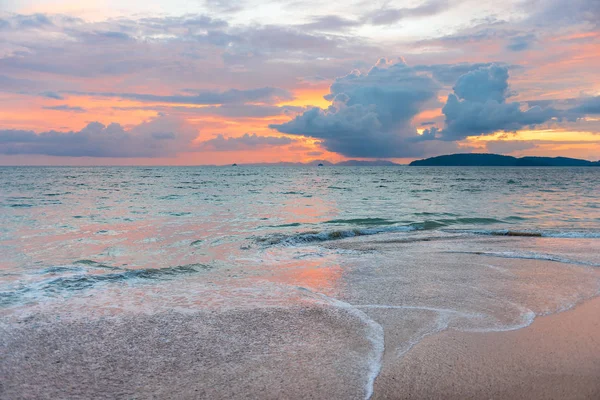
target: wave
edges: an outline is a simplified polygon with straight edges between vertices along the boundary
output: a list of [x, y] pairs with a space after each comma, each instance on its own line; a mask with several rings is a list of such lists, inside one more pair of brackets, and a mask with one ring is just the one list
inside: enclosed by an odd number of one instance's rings
[[417, 230], [431, 230], [447, 226], [462, 224], [478, 225], [499, 224], [503, 224], [507, 222], [493, 218], [471, 217], [463, 217], [461, 218], [452, 218], [442, 219], [428, 220], [421, 222], [412, 223], [408, 225], [413, 227]]
[[398, 232], [408, 232], [416, 229], [409, 226], [388, 226], [386, 227], [381, 227], [362, 229], [341, 230], [329, 231], [310, 231], [291, 235], [279, 234], [275, 234], [267, 236], [255, 238], [255, 241], [267, 245], [294, 245], [328, 241], [360, 236], [364, 236], [387, 232], [387, 233]]
[[389, 233], [419, 231], [435, 230], [440, 228], [457, 224], [483, 225], [488, 224], [499, 224], [507, 222], [492, 218], [465, 217], [460, 218], [429, 220], [421, 222], [416, 222], [400, 225], [399, 221], [377, 218], [341, 219], [326, 221], [325, 224], [340, 224], [364, 226], [369, 226], [365, 228], [360, 227], [342, 230], [307, 231], [294, 234], [285, 234], [277, 233], [266, 236], [253, 238], [255, 241], [266, 245], [294, 245], [335, 240], [360, 236], [366, 236], [384, 233]]
[[340, 224], [363, 225], [369, 225], [367, 226], [376, 225], [391, 225], [399, 222], [383, 218], [355, 218], [353, 219], [336, 219], [323, 222], [329, 224]]
[[506, 236], [531, 237], [562, 238], [576, 238], [583, 239], [590, 238], [588, 239], [600, 238], [600, 232], [594, 231], [555, 231], [515, 230], [488, 230], [466, 229], [448, 229], [447, 232], [454, 233], [465, 233], [477, 235]]
[[[125, 269], [107, 266], [87, 260], [83, 260], [70, 266], [58, 266], [46, 268], [36, 274], [45, 276], [52, 275], [52, 277], [31, 283], [21, 283], [14, 286], [10, 290], [0, 292], [0, 306], [6, 306], [16, 303], [20, 303], [25, 298], [37, 299], [39, 295], [50, 296], [80, 291], [102, 285], [130, 281], [152, 281], [173, 279], [181, 275], [188, 275], [211, 270], [210, 266], [202, 264], [191, 264], [171, 267], [139, 269]], [[119, 270], [119, 272], [105, 273], [93, 273], [85, 266], [89, 266], [95, 269], [104, 268], [111, 270]], [[60, 273], [64, 276], [53, 277]]]

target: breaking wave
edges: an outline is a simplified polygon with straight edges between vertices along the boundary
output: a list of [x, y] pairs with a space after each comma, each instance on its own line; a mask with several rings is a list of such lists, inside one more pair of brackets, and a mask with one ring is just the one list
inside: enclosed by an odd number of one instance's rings
[[448, 229], [447, 232], [458, 233], [465, 233], [479, 235], [506, 236], [535, 237], [560, 238], [589, 239], [600, 238], [600, 232], [594, 231], [554, 231], [532, 230], [488, 230], [466, 229]]
[[[292, 234], [277, 233], [265, 236], [254, 238], [256, 242], [266, 245], [294, 245], [328, 241], [360, 236], [373, 235], [383, 233], [390, 233], [434, 230], [449, 226], [460, 224], [477, 225], [497, 224], [508, 223], [508, 222], [492, 218], [464, 217], [466, 218], [439, 219], [401, 224], [397, 221], [379, 218], [339, 219], [327, 221], [324, 224], [335, 224], [357, 226], [354, 228], [335, 230], [309, 231]], [[295, 226], [292, 223], [285, 226]]]
[[[8, 306], [28, 299], [34, 301], [41, 297], [51, 297], [89, 289], [106, 284], [139, 281], [162, 281], [176, 278], [181, 275], [188, 275], [211, 270], [210, 266], [199, 264], [193, 264], [161, 268], [133, 269], [124, 269], [104, 265], [87, 260], [82, 260], [71, 265], [49, 267], [40, 271], [35, 275], [42, 276], [41, 280], [24, 283], [18, 283], [8, 290], [0, 292], [0, 306]], [[105, 269], [119, 271], [108, 273], [97, 273], [92, 270]]]

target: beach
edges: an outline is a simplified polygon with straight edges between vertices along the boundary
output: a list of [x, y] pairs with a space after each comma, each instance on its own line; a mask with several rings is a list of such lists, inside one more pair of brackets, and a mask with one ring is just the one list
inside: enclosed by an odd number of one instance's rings
[[[269, 398], [364, 399], [364, 368], [351, 366], [363, 365], [354, 358], [368, 357], [370, 344], [359, 331], [354, 331], [344, 316], [332, 310], [313, 309], [271, 310], [215, 314], [167, 314], [71, 322], [49, 321], [43, 318], [3, 328], [2, 398], [11, 399], [48, 399], [62, 397], [67, 393], [69, 398]], [[373, 399], [597, 399], [600, 392], [600, 298], [595, 298], [562, 313], [539, 317], [527, 328], [505, 332], [469, 333], [450, 330], [428, 336], [400, 358], [388, 347], [373, 391]]]
[[405, 0], [401, 1], [215, 0], [136, 0], [132, 1], [0, 0], [0, 400], [255, 400], [600, 400], [600, 0]]
[[600, 310], [600, 299], [596, 298], [585, 302], [566, 312], [539, 317], [529, 327], [508, 332], [470, 333], [451, 331], [444, 332], [426, 338], [405, 355], [401, 362], [385, 364], [375, 384], [374, 399], [585, 399], [596, 399], [600, 397]]
[[[0, 272], [0, 399], [166, 398], [182, 399], [267, 398], [271, 399], [464, 398], [596, 398], [600, 379], [598, 341], [598, 296], [600, 292], [599, 213], [596, 190], [600, 175], [590, 170], [519, 169], [305, 168], [57, 168], [7, 169], [1, 183], [0, 246], [3, 256]], [[565, 191], [579, 192], [577, 201], [565, 195]]]
[[[31, 306], [28, 313], [5, 313], [1, 323], [2, 357], [2, 398], [71, 398], [214, 398], [447, 399], [480, 398], [503, 399], [595, 399], [600, 392], [600, 300], [597, 296], [599, 269], [587, 266], [595, 261], [594, 240], [579, 240], [577, 249], [559, 239], [531, 238], [461, 237], [442, 235], [436, 239], [394, 234], [346, 239], [327, 243], [328, 247], [354, 252], [344, 269], [348, 288], [338, 298], [316, 291], [322, 279], [335, 279], [329, 268], [311, 267], [271, 272], [267, 279], [261, 275], [236, 280], [232, 287], [230, 278], [203, 288], [195, 280], [164, 282], [149, 297], [145, 286], [141, 291], [103, 290], [88, 298]], [[542, 253], [524, 253], [518, 258], [501, 250], [512, 247], [561, 250], [558, 243], [565, 243], [560, 261], [550, 260]], [[466, 253], [461, 246], [481, 251]], [[416, 262], [397, 262], [400, 256]], [[554, 287], [551, 294], [542, 291]]]

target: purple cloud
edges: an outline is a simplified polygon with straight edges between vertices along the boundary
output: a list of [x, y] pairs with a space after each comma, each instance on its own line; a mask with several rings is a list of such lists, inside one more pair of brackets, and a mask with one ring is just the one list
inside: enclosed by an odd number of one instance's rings
[[240, 137], [226, 137], [221, 134], [214, 138], [203, 142], [199, 145], [201, 149], [215, 151], [238, 151], [288, 145], [297, 141], [286, 137], [281, 137], [259, 136], [254, 133], [250, 134], [247, 133]]
[[430, 130], [425, 131], [423, 138], [439, 138], [450, 141], [461, 140], [468, 136], [491, 134], [498, 131], [516, 131], [524, 127], [541, 124], [559, 116], [559, 112], [552, 108], [543, 108], [535, 106], [523, 111], [519, 102], [505, 102], [509, 94], [508, 87], [508, 68], [504, 66], [493, 65], [488, 67], [480, 68], [461, 76], [454, 87], [454, 93], [448, 95], [447, 101], [442, 110], [445, 117], [445, 128], [434, 132]]
[[0, 154], [12, 155], [17, 154], [34, 154], [56, 156], [83, 157], [156, 157], [171, 156], [188, 149], [189, 144], [196, 136], [196, 131], [177, 119], [162, 117], [141, 124], [127, 130], [119, 124], [115, 123], [106, 126], [98, 122], [92, 122], [80, 131], [61, 132], [49, 131], [37, 134], [33, 131], [13, 130], [0, 130]]
[[67, 105], [59, 105], [55, 106], [47, 106], [42, 108], [49, 110], [61, 111], [65, 111], [81, 113], [85, 113], [87, 110], [81, 107], [76, 106], [74, 107]]
[[[407, 157], [423, 154], [435, 145], [421, 143], [415, 129], [412, 125], [412, 120], [423, 108], [426, 103], [434, 99], [440, 87], [436, 81], [402, 62], [390, 65], [383, 59], [366, 73], [355, 71], [334, 81], [326, 98], [332, 100], [333, 104], [327, 109], [314, 108], [296, 117], [287, 123], [270, 125], [271, 128], [283, 133], [313, 137], [322, 140], [322, 144], [327, 150], [351, 157]], [[449, 144], [440, 144], [446, 148], [454, 147]]]

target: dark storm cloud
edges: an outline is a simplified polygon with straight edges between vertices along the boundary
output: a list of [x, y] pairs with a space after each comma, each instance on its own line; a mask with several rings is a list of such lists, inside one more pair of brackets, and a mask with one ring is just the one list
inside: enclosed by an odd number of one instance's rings
[[275, 124], [269, 126], [283, 133], [308, 136], [322, 139], [322, 146], [328, 150], [352, 157], [406, 157], [422, 154], [430, 144], [426, 145], [418, 141], [415, 128], [411, 126], [411, 120], [421, 109], [423, 105], [435, 97], [440, 85], [427, 75], [421, 74], [401, 61], [390, 66], [383, 58], [367, 73], [353, 72], [346, 76], [335, 80], [326, 98], [332, 100], [333, 104], [328, 109], [314, 108], [283, 124]]
[[[326, 98], [334, 103], [327, 109], [313, 108], [286, 123], [269, 126], [283, 133], [308, 136], [322, 140], [322, 146], [328, 150], [352, 157], [414, 157], [429, 152], [450, 151], [457, 146], [453, 143], [443, 144], [439, 141], [454, 142], [470, 136], [489, 134], [499, 131], [516, 131], [522, 128], [544, 123], [554, 118], [560, 118], [561, 114], [555, 108], [534, 106], [524, 110], [519, 102], [507, 102], [510, 96], [508, 67], [503, 65], [422, 66], [412, 68], [402, 62], [391, 65], [382, 60], [367, 73], [354, 72], [334, 81]], [[445, 117], [445, 129], [428, 124], [430, 128], [418, 135], [412, 123], [414, 117], [436, 98], [441, 85], [429, 75], [442, 74], [444, 79], [460, 70], [469, 71], [458, 78], [442, 110]]]
[[202, 149], [212, 151], [240, 151], [288, 145], [294, 143], [295, 140], [285, 137], [279, 137], [259, 136], [254, 133], [250, 134], [247, 133], [240, 137], [226, 137], [221, 134], [214, 138], [203, 142], [199, 145]]
[[[521, 104], [517, 102], [505, 102], [509, 95], [508, 76], [508, 68], [504, 66], [493, 65], [472, 71], [460, 77], [454, 87], [454, 93], [448, 95], [447, 101], [442, 110], [445, 117], [445, 129], [435, 132], [435, 137], [451, 141], [464, 139], [468, 136], [472, 136], [489, 134], [499, 131], [516, 131], [524, 127], [541, 124], [561, 115], [558, 111], [552, 108], [542, 108], [538, 106], [534, 106], [526, 110], [521, 110]], [[431, 131], [426, 131], [427, 136], [431, 135]]]
[[186, 149], [196, 135], [195, 131], [186, 126], [179, 121], [165, 117], [146, 122], [127, 130], [117, 123], [113, 123], [107, 126], [97, 122], [92, 122], [80, 131], [61, 132], [49, 131], [37, 134], [33, 131], [13, 130], [0, 130], [0, 154], [12, 155], [17, 154], [32, 154], [56, 156], [83, 157], [152, 157], [171, 156]]

